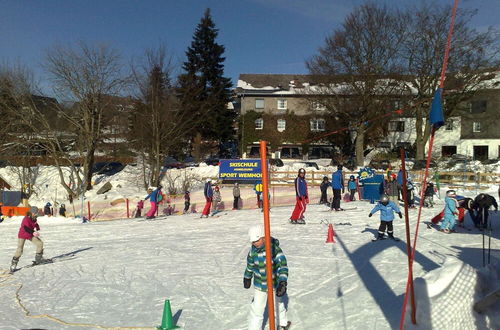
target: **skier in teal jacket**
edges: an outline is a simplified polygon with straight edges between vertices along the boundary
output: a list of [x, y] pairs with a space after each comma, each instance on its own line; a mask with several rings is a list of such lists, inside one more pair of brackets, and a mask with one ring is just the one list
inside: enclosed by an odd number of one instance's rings
[[402, 214], [398, 206], [394, 202], [390, 201], [387, 195], [382, 195], [381, 199], [368, 215], [370, 217], [376, 212], [380, 210], [380, 218], [381, 222], [378, 230], [378, 234], [377, 241], [385, 238], [384, 236], [386, 227], [389, 238], [394, 239], [393, 232], [393, 228], [394, 212], [398, 213], [399, 217], [402, 218]]

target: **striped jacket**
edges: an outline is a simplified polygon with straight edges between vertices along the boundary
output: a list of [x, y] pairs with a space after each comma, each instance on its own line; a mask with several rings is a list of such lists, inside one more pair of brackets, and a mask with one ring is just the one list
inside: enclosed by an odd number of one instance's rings
[[[254, 278], [253, 282], [256, 289], [266, 292], [267, 290], [266, 265], [266, 261], [265, 244], [260, 249], [252, 245], [247, 257], [247, 265], [243, 276], [248, 279]], [[275, 289], [280, 281], [287, 281], [288, 273], [287, 260], [281, 248], [280, 249], [278, 239], [271, 238], [271, 246], [273, 257], [273, 279], [274, 287]]]

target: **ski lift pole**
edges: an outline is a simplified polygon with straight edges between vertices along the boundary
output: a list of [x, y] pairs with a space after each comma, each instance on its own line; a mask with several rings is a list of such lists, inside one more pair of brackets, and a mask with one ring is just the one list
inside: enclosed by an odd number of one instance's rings
[[265, 240], [266, 262], [267, 292], [268, 311], [269, 323], [269, 329], [276, 329], [274, 311], [274, 292], [272, 256], [271, 245], [270, 220], [269, 211], [269, 182], [267, 156], [267, 147], [265, 141], [260, 141], [260, 154], [261, 162], [262, 184], [262, 198], [263, 204], [264, 226]]

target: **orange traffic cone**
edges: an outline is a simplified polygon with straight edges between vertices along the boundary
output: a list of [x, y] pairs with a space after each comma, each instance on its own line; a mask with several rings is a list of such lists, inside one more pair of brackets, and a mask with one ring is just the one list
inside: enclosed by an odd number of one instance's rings
[[328, 230], [326, 243], [335, 243], [334, 236], [333, 224], [332, 226], [331, 222], [328, 227]]

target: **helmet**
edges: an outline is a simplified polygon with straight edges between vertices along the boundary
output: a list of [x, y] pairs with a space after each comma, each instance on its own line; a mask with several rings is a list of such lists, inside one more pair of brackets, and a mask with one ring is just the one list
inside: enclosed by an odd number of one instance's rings
[[47, 202], [46, 206], [50, 206], [49, 207], [53, 205], [49, 202]]
[[342, 171], [343, 167], [343, 165], [339, 165], [337, 166], [337, 170], [338, 170]]
[[211, 182], [211, 178], [207, 178], [206, 181], [207, 183]]
[[38, 215], [38, 207], [34, 206], [32, 206], [29, 208], [29, 212], [33, 215], [35, 216]]
[[356, 176], [352, 175], [351, 174], [350, 179], [355, 179], [355, 177]]
[[325, 175], [323, 178], [323, 181], [327, 181], [328, 179], [327, 175], [326, 177]]
[[249, 240], [251, 243], [256, 241], [260, 239], [262, 237], [264, 237], [264, 230], [262, 225], [251, 226], [248, 232]]
[[455, 197], [456, 195], [456, 194], [455, 190], [449, 190], [446, 192], [446, 196], [451, 197]]
[[389, 203], [389, 199], [387, 195], [382, 195], [380, 201], [381, 204], [386, 205]]
[[299, 176], [301, 174], [305, 174], [306, 173], [304, 168], [300, 168], [298, 172]]

